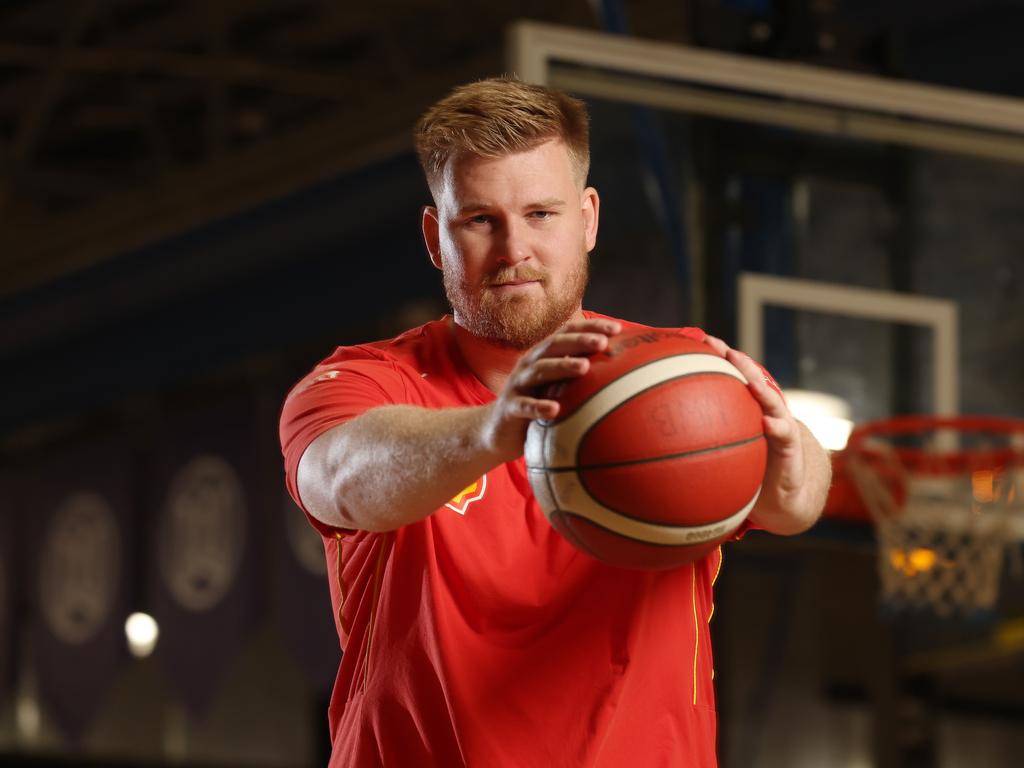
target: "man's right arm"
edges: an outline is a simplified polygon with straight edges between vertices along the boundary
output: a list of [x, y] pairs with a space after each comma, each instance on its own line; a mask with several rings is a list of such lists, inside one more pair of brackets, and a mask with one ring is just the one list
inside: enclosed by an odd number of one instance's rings
[[619, 324], [606, 320], [586, 320], [573, 322], [523, 355], [495, 401], [485, 406], [437, 409], [405, 405], [380, 406], [320, 435], [305, 450], [298, 465], [297, 486], [304, 506], [314, 518], [333, 527], [385, 532], [423, 519], [495, 466], [520, 457], [530, 419], [556, 417], [559, 405], [556, 401], [534, 397], [535, 389], [543, 384], [584, 374], [589, 368], [589, 355], [606, 348], [609, 336], [619, 331]]
[[393, 405], [376, 408], [351, 421], [331, 429], [313, 440], [299, 462], [297, 480], [302, 501], [312, 516], [331, 526], [376, 531], [390, 530], [424, 518], [499, 462], [481, 439], [488, 406], [434, 410], [408, 405]]

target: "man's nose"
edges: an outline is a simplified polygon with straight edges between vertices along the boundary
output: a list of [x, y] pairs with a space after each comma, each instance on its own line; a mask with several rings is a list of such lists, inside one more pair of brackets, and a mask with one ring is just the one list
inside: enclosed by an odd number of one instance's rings
[[505, 224], [500, 244], [499, 261], [510, 264], [517, 264], [529, 258], [531, 252], [530, 248], [529, 231], [524, 222], [508, 219]]

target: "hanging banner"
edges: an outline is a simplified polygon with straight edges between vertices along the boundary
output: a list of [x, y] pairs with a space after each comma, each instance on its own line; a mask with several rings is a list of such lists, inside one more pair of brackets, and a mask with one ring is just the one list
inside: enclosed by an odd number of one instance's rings
[[286, 492], [281, 490], [277, 527], [273, 529], [277, 545], [277, 567], [278, 581], [276, 596], [278, 626], [286, 645], [304, 671], [317, 693], [326, 694], [333, 684], [338, 668], [341, 651], [332, 613], [323, 540], [307, 521], [303, 513]]
[[127, 614], [132, 532], [131, 466], [127, 451], [111, 442], [84, 445], [40, 464], [30, 476], [17, 513], [29, 517], [34, 523], [30, 561], [34, 568], [31, 657], [37, 679], [40, 703], [72, 743], [80, 739], [90, 724], [120, 667], [127, 659], [124, 623]]
[[255, 568], [257, 537], [268, 515], [260, 506], [266, 497], [260, 490], [267, 480], [257, 472], [259, 443], [251, 416], [242, 405], [235, 404], [175, 418], [173, 431], [162, 434], [154, 490], [151, 552], [153, 594], [152, 605], [161, 633], [155, 655], [192, 717], [203, 717], [218, 690], [225, 671], [246, 643], [257, 616], [265, 586], [263, 575]]

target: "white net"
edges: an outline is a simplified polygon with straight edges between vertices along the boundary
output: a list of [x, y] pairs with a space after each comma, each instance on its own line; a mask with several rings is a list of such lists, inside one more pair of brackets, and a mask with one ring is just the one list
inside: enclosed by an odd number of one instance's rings
[[993, 609], [997, 604], [1001, 579], [1007, 555], [1020, 575], [1020, 540], [1024, 539], [1024, 455], [1018, 443], [1019, 433], [977, 436], [943, 430], [921, 429], [910, 435], [874, 435], [851, 449], [849, 465], [853, 479], [876, 525], [878, 548], [878, 565], [882, 602], [896, 609], [927, 609], [941, 616]]
[[940, 615], [993, 608], [997, 600], [1005, 553], [1008, 547], [1007, 537], [1002, 531], [983, 527], [949, 530], [924, 520], [913, 521], [903, 518], [877, 520], [877, 532], [879, 544], [879, 571], [883, 601], [897, 607], [934, 609]]

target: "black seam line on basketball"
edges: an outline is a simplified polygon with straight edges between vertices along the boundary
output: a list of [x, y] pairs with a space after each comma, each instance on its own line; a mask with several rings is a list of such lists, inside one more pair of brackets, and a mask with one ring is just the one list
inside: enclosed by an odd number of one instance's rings
[[[627, 512], [607, 504], [594, 494], [587, 481], [585, 474], [579, 473], [577, 477], [581, 488], [595, 502], [618, 515], [643, 523], [651, 524], [652, 522], [649, 518], [642, 517], [638, 514]], [[694, 451], [683, 455], [692, 455], [720, 449], [724, 447], [733, 447], [751, 444], [762, 436], [757, 436], [728, 445]], [[653, 523], [664, 527], [686, 529], [695, 527], [689, 524], [685, 525], [674, 525], [670, 523], [659, 522], [661, 523]], [[650, 460], [640, 460], [618, 465], [620, 466], [641, 463], [650, 463]], [[696, 527], [704, 527], [715, 523], [700, 524]]]
[[[560, 502], [558, 498], [555, 494], [554, 489], [551, 483], [551, 479], [550, 475], [545, 475], [544, 480], [547, 487], [551, 502], [553, 503], [557, 510], [560, 505]], [[544, 440], [542, 438], [541, 444], [543, 449]], [[545, 434], [548, 428], [549, 427], [544, 426]]]
[[716, 445], [705, 448], [653, 457], [595, 464], [581, 465], [566, 467], [527, 467], [532, 471], [559, 472], [582, 471], [617, 467], [677, 459], [709, 452], [737, 447], [764, 439], [764, 435], [762, 434], [730, 443]]
[[[730, 374], [722, 371], [694, 371], [658, 381], [638, 391], [616, 404], [614, 408], [608, 411], [591, 424], [582, 434], [577, 445], [575, 459], [578, 465], [580, 451], [586, 440], [587, 435], [606, 419], [632, 400], [652, 390], [667, 384], [690, 377], [701, 375], [723, 376], [735, 380], [744, 387], [743, 383]], [[640, 366], [637, 371], [645, 366]], [[664, 360], [669, 358], [660, 358]]]
[[[648, 518], [613, 507], [601, 500], [589, 490], [582, 476], [579, 479], [580, 485], [586, 493], [596, 504], [617, 515], [638, 522], [671, 529], [690, 529], [696, 527], [703, 527], [716, 524], [708, 523], [695, 525], [689, 524], [678, 525], [664, 522], [654, 522]], [[547, 473], [566, 470], [563, 468], [555, 469], [533, 468], [527, 468], [529, 472], [542, 472]], [[584, 517], [589, 520], [585, 515], [567, 510], [560, 510], [568, 514], [574, 514], [579, 517]], [[752, 440], [747, 440], [739, 444], [749, 444]], [[550, 480], [550, 476], [546, 476], [545, 480]]]
[[[692, 542], [670, 543], [657, 542], [631, 536], [604, 526], [587, 516], [570, 510], [557, 510], [564, 515], [575, 517], [586, 521], [596, 527], [622, 538], [649, 546], [669, 548], [676, 548], [688, 546], [696, 546], [709, 543], [718, 539], [723, 535], [729, 535], [738, 528], [741, 523], [727, 533], [714, 536], [710, 536], [706, 539]], [[695, 526], [674, 526], [658, 523], [659, 526], [670, 528], [689, 528]]]
[[[684, 374], [660, 381], [634, 394], [618, 405], [627, 402], [648, 389], [685, 377], [703, 374], [714, 375], [723, 375], [735, 379], [731, 374], [719, 371], [697, 371]], [[714, 352], [698, 352], [694, 351], [671, 354], [647, 362], [622, 374], [619, 378], [643, 369], [651, 365], [669, 359], [694, 355], [710, 355], [714, 356]], [[614, 382], [610, 382], [582, 401], [570, 415], [564, 419], [548, 420], [543, 421], [544, 425], [556, 425], [566, 420], [579, 411], [588, 403]]]

